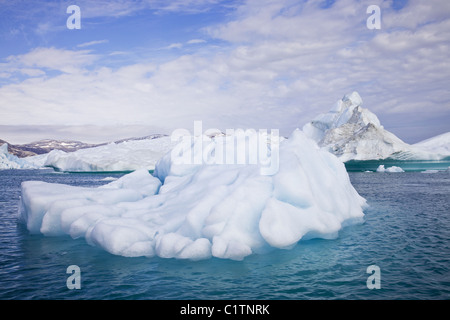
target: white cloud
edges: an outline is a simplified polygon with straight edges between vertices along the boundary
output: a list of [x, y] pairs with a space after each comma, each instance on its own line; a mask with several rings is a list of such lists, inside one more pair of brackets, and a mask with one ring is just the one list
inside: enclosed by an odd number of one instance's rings
[[21, 68], [20, 71], [22, 73], [25, 75], [32, 77], [42, 76], [46, 74], [45, 73], [44, 71], [40, 69], [26, 68]]
[[39, 47], [23, 55], [10, 56], [6, 59], [12, 66], [30, 68], [28, 67], [41, 68], [55, 70], [67, 73], [79, 72], [84, 67], [94, 62], [98, 57], [90, 52], [89, 50], [79, 50], [77, 51], [53, 48], [54, 47], [48, 48]]
[[193, 44], [197, 44], [206, 43], [207, 41], [203, 39], [192, 39], [186, 42], [189, 45]]
[[227, 1], [221, 0], [176, 0], [168, 1], [160, 0], [162, 1], [154, 0], [147, 0], [146, 3], [149, 7], [159, 10], [161, 12], [167, 11], [170, 12], [181, 12], [194, 13], [203, 12], [207, 11], [214, 6], [223, 3], [227, 4]]
[[[188, 53], [181, 51], [179, 56], [161, 63], [135, 62], [118, 69], [95, 63], [104, 59], [88, 50], [66, 50], [54, 48], [38, 48], [26, 54], [10, 57], [0, 67], [0, 72], [6, 75], [19, 70], [33, 78], [0, 87], [0, 110], [14, 104], [15, 110], [1, 115], [0, 124], [41, 124], [100, 125], [137, 124], [169, 128], [186, 127], [190, 129], [194, 120], [203, 120], [205, 126], [223, 129], [234, 127], [279, 128], [286, 134], [308, 121], [317, 114], [328, 110], [331, 105], [349, 91], [359, 90], [365, 105], [382, 117], [403, 114], [408, 115], [409, 123], [414, 124], [410, 115], [428, 110], [449, 116], [450, 93], [447, 88], [450, 79], [450, 64], [448, 60], [450, 41], [450, 14], [440, 12], [429, 2], [418, 2], [411, 0], [405, 8], [397, 11], [390, 8], [388, 2], [377, 1], [382, 8], [382, 30], [368, 30], [365, 23], [368, 16], [366, 9], [373, 1], [338, 0], [329, 8], [322, 8], [323, 1], [289, 1], [250, 0], [242, 3], [227, 22], [207, 28], [209, 35], [227, 43], [208, 52], [204, 44], [201, 51]], [[183, 43], [171, 43], [166, 50], [206, 42], [197, 38]], [[181, 3], [174, 2], [165, 10], [182, 10]], [[54, 76], [42, 75], [48, 69], [64, 72]], [[426, 127], [421, 127], [423, 138], [426, 138]], [[210, 5], [209, 1], [202, 1], [203, 6]], [[416, 126], [421, 122], [418, 116]], [[97, 44], [92, 42], [84, 46]]]
[[108, 43], [108, 40], [104, 39], [105, 40], [97, 40], [86, 42], [78, 45], [76, 46], [81, 48], [90, 46], [99, 44]]
[[408, 0], [405, 6], [398, 12], [394, 14], [388, 14], [383, 17], [383, 23], [386, 28], [400, 28], [415, 29], [426, 24], [439, 22], [439, 21], [448, 19], [450, 15], [450, 2], [446, 0], [435, 0], [431, 1], [413, 0]]
[[183, 44], [181, 43], [173, 43], [165, 47], [163, 48], [165, 49], [179, 49], [183, 47]]
[[[94, 1], [88, 0], [80, 0], [75, 3], [80, 7], [81, 14], [83, 19], [88, 18], [86, 19], [101, 17], [117, 17], [128, 16], [146, 7], [143, 1], [119, 0], [98, 0]], [[65, 8], [69, 5], [74, 4], [72, 1], [65, 1]]]
[[[196, 13], [208, 11], [215, 6], [223, 4], [226, 5], [230, 5], [227, 0], [173, 0], [169, 1], [165, 0], [98, 0], [94, 1], [90, 0], [78, 0], [76, 4], [80, 7], [83, 18], [112, 17], [116, 17], [129, 16], [143, 10], [153, 10], [160, 14], [173, 12]], [[66, 7], [74, 1], [66, 0], [60, 5]]]
[[36, 29], [35, 32], [40, 35], [43, 35], [47, 33], [53, 29], [55, 29], [54, 28], [50, 22], [48, 21], [41, 23], [38, 24]]
[[167, 46], [162, 48], [163, 49], [169, 49], [167, 50], [174, 49], [180, 49], [184, 47], [185, 45], [189, 45], [202, 44], [207, 42], [206, 40], [200, 39], [192, 39], [184, 43], [176, 42], [178, 43], [173, 43]]

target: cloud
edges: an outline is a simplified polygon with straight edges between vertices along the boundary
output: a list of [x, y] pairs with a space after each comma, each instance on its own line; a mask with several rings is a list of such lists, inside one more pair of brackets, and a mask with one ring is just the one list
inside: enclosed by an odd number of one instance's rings
[[383, 17], [383, 23], [386, 28], [400, 28], [415, 29], [430, 23], [436, 23], [449, 18], [450, 14], [450, 2], [445, 0], [433, 0], [432, 2], [428, 2], [417, 0], [408, 0], [405, 6], [399, 11], [394, 14], [389, 14]]
[[80, 50], [76, 51], [63, 49], [39, 47], [23, 55], [9, 56], [6, 60], [9, 64], [19, 68], [23, 67], [27, 68], [32, 67], [60, 71], [66, 73], [72, 73], [79, 72], [84, 67], [89, 65], [95, 61], [98, 57], [90, 52], [89, 50]]
[[105, 39], [103, 40], [97, 40], [86, 42], [78, 45], [76, 46], [81, 48], [90, 46], [99, 44], [108, 43], [109, 41]]
[[94, 144], [120, 140], [124, 138], [141, 137], [156, 133], [163, 134], [170, 134], [170, 132], [164, 132], [162, 128], [145, 125], [140, 126], [118, 125], [109, 126], [87, 125], [68, 126], [64, 125], [0, 125], [0, 137], [4, 140], [12, 144], [24, 144], [45, 139], [73, 140], [75, 139], [81, 141]]
[[43, 70], [30, 68], [21, 68], [20, 71], [22, 73], [25, 75], [32, 77], [42, 76], [46, 74], [45, 73]]
[[[363, 97], [368, 96], [367, 103], [382, 112], [400, 111], [404, 112], [407, 108], [411, 113], [429, 103], [424, 94], [444, 89], [439, 83], [450, 76], [449, 67], [443, 55], [449, 44], [448, 24], [450, 15], [439, 13], [434, 4], [412, 1], [403, 9], [396, 11], [382, 3], [383, 20], [388, 21], [379, 32], [372, 32], [365, 27], [365, 21], [368, 16], [365, 10], [371, 2], [335, 1], [331, 7], [322, 10], [318, 1], [296, 3], [288, 1], [248, 1], [237, 11], [237, 18], [225, 24], [209, 28], [210, 35], [237, 45], [232, 60], [242, 69], [256, 70], [257, 66], [265, 70], [282, 76], [274, 79], [290, 79], [294, 81], [285, 81], [285, 92], [296, 93], [301, 88], [309, 90], [307, 95], [298, 95], [299, 101], [303, 101], [317, 109], [326, 102], [322, 98], [331, 99], [330, 93], [353, 89], [362, 91]], [[408, 17], [410, 28], [404, 22], [401, 29], [391, 28], [389, 23], [404, 15]], [[388, 104], [394, 95], [402, 107], [382, 108], [382, 102]], [[448, 105], [447, 95], [438, 94], [441, 105], [438, 108]], [[375, 98], [375, 93], [381, 92], [384, 96]], [[315, 101], [306, 97], [314, 97]]]
[[186, 46], [187, 44], [188, 46], [205, 43], [208, 41], [201, 39], [192, 39], [188, 41], [187, 41], [184, 43], [179, 42], [171, 43], [171, 44], [167, 46], [162, 48], [163, 49], [171, 50], [172, 49], [180, 49]]
[[192, 39], [188, 41], [187, 40], [186, 44], [190, 45], [194, 44], [197, 44], [206, 43], [207, 41], [203, 39]]
[[203, 44], [207, 42], [206, 40], [200, 39], [192, 39], [184, 43], [176, 42], [178, 43], [173, 43], [165, 47], [162, 48], [164, 49], [180, 49], [184, 47], [186, 45], [190, 45]]
[[179, 49], [183, 47], [183, 44], [181, 43], [173, 43], [165, 47], [163, 48], [165, 49]]
[[[20, 72], [31, 77], [0, 86], [1, 124], [9, 124], [126, 125], [145, 125], [165, 128], [169, 131], [179, 127], [190, 128], [194, 120], [204, 120], [204, 126], [222, 129], [238, 127], [257, 128], [280, 128], [283, 134], [288, 134], [295, 128], [301, 126], [319, 113], [326, 111], [346, 93], [356, 90], [360, 92], [365, 105], [384, 119], [407, 117], [410, 125], [419, 128], [413, 139], [426, 138], [432, 124], [421, 125], [421, 112], [427, 111], [449, 118], [450, 93], [447, 88], [450, 76], [448, 57], [450, 42], [450, 15], [444, 2], [441, 13], [429, 2], [410, 1], [402, 8], [393, 8], [391, 1], [369, 1], [337, 0], [324, 7], [323, 1], [251, 0], [242, 2], [224, 21], [205, 28], [205, 40], [194, 39], [184, 42], [174, 42], [165, 49], [179, 49], [196, 44], [203, 44], [199, 50], [175, 50], [160, 63], [151, 58], [127, 63], [119, 67], [108, 65], [107, 54], [95, 54], [89, 50], [74, 50], [38, 47], [25, 54], [11, 56], [0, 64], [0, 74], [9, 75]], [[378, 3], [382, 11], [381, 30], [370, 30], [366, 28], [367, 6]], [[164, 6], [159, 2], [146, 2], [144, 6], [168, 10], [189, 10], [177, 1]], [[128, 1], [106, 8], [104, 14], [118, 10], [126, 11]], [[199, 1], [198, 10], [214, 5], [215, 1]], [[104, 40], [83, 43], [77, 48], [84, 48]], [[49, 69], [60, 73], [50, 75]], [[13, 105], [15, 109], [2, 112]]]
[[51, 23], [47, 21], [48, 22], [39, 23], [35, 31], [36, 33], [40, 35], [44, 35], [48, 33], [49, 32], [54, 29], [54, 27]]
[[230, 7], [230, 1], [226, 0], [175, 0], [171, 1], [163, 0], [76, 0], [78, 1], [66, 0], [59, 1], [53, 0], [37, 0], [28, 2], [20, 1], [1, 1], [0, 10], [2, 17], [2, 27], [0, 30], [0, 37], [20, 39], [34, 43], [30, 38], [37, 35], [43, 40], [46, 41], [57, 33], [66, 31], [66, 20], [69, 16], [66, 11], [68, 6], [76, 4], [80, 8], [81, 18], [86, 24], [82, 22], [82, 29], [92, 26], [92, 22], [97, 23], [99, 19], [111, 21], [115, 21], [129, 17], [133, 17], [145, 13], [151, 18], [156, 14], [160, 16], [175, 14], [194, 14], [203, 12], [207, 12], [218, 7]]
[[229, 1], [219, 0], [178, 0], [166, 1], [162, 0], [160, 1], [151, 0], [145, 2], [150, 7], [157, 10], [161, 13], [164, 12], [174, 12], [195, 13], [204, 12], [208, 11], [215, 6], [222, 5], [230, 5], [233, 3]]

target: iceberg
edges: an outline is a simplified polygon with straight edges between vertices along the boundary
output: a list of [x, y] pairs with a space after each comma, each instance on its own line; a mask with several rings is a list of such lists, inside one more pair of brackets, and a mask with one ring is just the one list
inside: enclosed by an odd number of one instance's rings
[[384, 129], [376, 115], [367, 109], [362, 107], [363, 102], [361, 96], [356, 92], [352, 92], [351, 94], [347, 94], [340, 100], [336, 104], [329, 112], [319, 115], [310, 122], [304, 125], [303, 130], [307, 136], [314, 140], [322, 148], [336, 155], [341, 161], [346, 162], [350, 160], [377, 160], [389, 158], [400, 160], [441, 160], [443, 156], [434, 152], [420, 148], [419, 146], [411, 145], [404, 142], [392, 133]]
[[8, 152], [8, 145], [6, 143], [0, 146], [0, 169], [35, 169], [42, 168], [46, 159], [46, 155], [41, 155], [24, 158], [20, 158]]
[[166, 153], [171, 149], [174, 144], [169, 136], [164, 136], [156, 138], [150, 139], [124, 141], [119, 143], [111, 143], [106, 145], [90, 148], [82, 149], [72, 152], [66, 152], [59, 150], [54, 150], [49, 153], [45, 162], [45, 166], [54, 168], [56, 171], [77, 172], [102, 172], [125, 171], [134, 171], [138, 169], [144, 168], [148, 170], [153, 170], [157, 161]]
[[429, 170], [421, 171], [421, 173], [428, 174], [432, 174], [440, 172], [440, 170], [436, 170], [430, 169]]
[[377, 172], [387, 172], [394, 173], [401, 172], [405, 172], [402, 168], [397, 166], [392, 166], [387, 168], [386, 169], [384, 165], [379, 165], [376, 171]]
[[[252, 254], [264, 253], [275, 248], [290, 249], [301, 240], [316, 238], [332, 239], [336, 237], [343, 226], [363, 221], [366, 202], [353, 187], [343, 163], [329, 152], [322, 150], [298, 129], [287, 139], [281, 141], [278, 148], [266, 149], [270, 157], [277, 151], [278, 171], [262, 175], [261, 167], [264, 163], [224, 164], [206, 162], [191, 164], [177, 162], [172, 151], [167, 153], [156, 163], [154, 174], [150, 174], [147, 169], [139, 169], [101, 187], [91, 188], [54, 184], [37, 181], [22, 182], [22, 194], [20, 202], [20, 218], [30, 232], [52, 236], [69, 235], [73, 238], [84, 238], [88, 243], [99, 247], [112, 254], [130, 257], [138, 256], [200, 260], [213, 257], [225, 259], [241, 260]], [[198, 148], [198, 137], [193, 137], [190, 149], [194, 155], [198, 153], [212, 155], [211, 149], [230, 137], [217, 136], [202, 142], [202, 148]], [[227, 144], [226, 148], [236, 148], [236, 144]]]
[[441, 154], [445, 156], [450, 156], [450, 132], [447, 132], [425, 140], [412, 145], [423, 150], [435, 153]]

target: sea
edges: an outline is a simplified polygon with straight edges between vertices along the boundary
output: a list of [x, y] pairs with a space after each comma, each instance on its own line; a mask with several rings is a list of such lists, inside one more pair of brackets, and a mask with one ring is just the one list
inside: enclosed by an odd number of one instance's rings
[[[352, 184], [369, 205], [364, 211], [364, 223], [343, 227], [336, 239], [318, 239], [302, 240], [290, 250], [277, 249], [267, 253], [248, 256], [242, 262], [215, 258], [199, 261], [141, 257], [129, 258], [113, 255], [80, 239], [73, 239], [69, 236], [49, 237], [29, 233], [18, 216], [21, 182], [34, 180], [88, 187], [95, 187], [108, 183], [111, 178], [118, 178], [126, 173], [59, 173], [50, 169], [32, 170], [0, 170], [0, 300], [260, 300], [441, 300], [450, 298], [450, 177], [449, 162], [436, 164], [424, 163], [406, 172], [374, 172], [379, 163], [352, 163], [347, 167]], [[403, 163], [390, 163], [387, 167], [395, 164], [401, 167]]]

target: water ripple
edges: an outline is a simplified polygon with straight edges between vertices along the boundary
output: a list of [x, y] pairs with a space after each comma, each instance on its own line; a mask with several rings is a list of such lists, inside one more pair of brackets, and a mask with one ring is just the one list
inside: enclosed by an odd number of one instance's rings
[[[45, 171], [5, 171], [0, 172], [0, 218], [1, 223], [0, 244], [0, 299], [448, 299], [450, 295], [450, 203], [449, 195], [450, 183], [447, 172], [425, 175], [418, 173], [407, 173], [398, 175], [361, 173], [350, 173], [351, 180], [358, 192], [367, 199], [370, 206], [365, 212], [364, 223], [344, 228], [335, 240], [314, 239], [300, 242], [292, 250], [274, 250], [266, 254], [255, 254], [242, 261], [227, 261], [215, 258], [197, 262], [155, 258], [126, 258], [111, 255], [81, 240], [74, 240], [69, 237], [47, 237], [28, 234], [27, 230], [17, 220], [18, 201], [20, 194], [20, 182], [24, 180], [42, 180], [53, 182], [99, 186], [99, 175], [55, 175]], [[74, 263], [81, 268], [81, 290], [69, 290], [66, 285], [67, 278], [66, 267]], [[381, 289], [369, 290], [366, 285], [368, 276], [367, 267], [374, 264], [381, 269]]]

